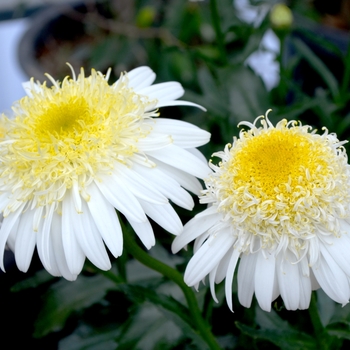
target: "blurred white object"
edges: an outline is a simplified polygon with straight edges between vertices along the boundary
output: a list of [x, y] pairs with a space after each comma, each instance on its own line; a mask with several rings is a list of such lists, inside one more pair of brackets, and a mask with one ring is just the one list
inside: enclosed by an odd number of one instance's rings
[[280, 78], [280, 70], [279, 63], [275, 60], [280, 51], [280, 42], [278, 38], [274, 32], [270, 29], [266, 31], [263, 37], [258, 50], [253, 53], [246, 59], [245, 64], [252, 68], [256, 74], [261, 77], [266, 87], [269, 91], [273, 88], [278, 85]]
[[263, 3], [254, 6], [250, 4], [249, 0], [233, 0], [233, 6], [237, 12], [237, 16], [243, 21], [250, 24], [254, 25], [254, 27], [258, 27], [261, 23], [269, 11], [271, 7], [271, 3]]
[[2, 48], [1, 47], [0, 70], [0, 113], [11, 113], [11, 106], [15, 100], [19, 99], [25, 95], [25, 92], [21, 84], [28, 79], [28, 78], [22, 70], [18, 62], [17, 53], [17, 46], [21, 36], [28, 27], [30, 21], [26, 18], [22, 18], [20, 19], [0, 21], [0, 40]]
[[[279, 63], [275, 60], [280, 51], [280, 42], [278, 38], [271, 29], [266, 31], [263, 37], [258, 50], [253, 53], [246, 59], [245, 64], [252, 68], [256, 74], [261, 77], [268, 91], [269, 90], [278, 85], [280, 78], [280, 74]], [[269, 12], [273, 3], [272, 1], [254, 6], [250, 5], [249, 0], [233, 0], [233, 6], [237, 12], [237, 16], [243, 21], [254, 26], [255, 28], [259, 27], [261, 23]]]

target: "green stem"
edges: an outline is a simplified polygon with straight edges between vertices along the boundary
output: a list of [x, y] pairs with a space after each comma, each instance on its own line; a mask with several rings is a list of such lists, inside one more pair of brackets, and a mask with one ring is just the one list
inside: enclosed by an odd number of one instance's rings
[[328, 346], [326, 341], [326, 335], [324, 327], [319, 316], [319, 314], [317, 306], [317, 302], [315, 294], [316, 293], [312, 291], [311, 298], [309, 309], [309, 313], [314, 330], [314, 333], [317, 341], [318, 347], [319, 349], [323, 350], [327, 350]]
[[221, 349], [208, 326], [202, 317], [196, 298], [191, 288], [188, 287], [183, 281], [183, 276], [179, 272], [167, 265], [154, 258], [140, 248], [134, 239], [130, 234], [130, 232], [124, 232], [127, 230], [123, 230], [124, 242], [124, 246], [126, 249], [133, 257], [144, 265], [160, 273], [174, 282], [180, 287], [184, 294], [187, 301], [190, 313], [199, 333], [208, 345], [210, 349]]
[[217, 6], [217, 1], [215, 0], [210, 0], [210, 8], [213, 27], [216, 35], [216, 39], [220, 55], [222, 65], [227, 63], [227, 55], [225, 47], [224, 38], [223, 31], [222, 33], [220, 22], [220, 18]]

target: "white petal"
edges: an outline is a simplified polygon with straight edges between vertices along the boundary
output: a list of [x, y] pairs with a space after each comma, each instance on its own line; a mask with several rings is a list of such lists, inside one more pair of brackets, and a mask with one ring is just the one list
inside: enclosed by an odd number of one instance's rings
[[[186, 101], [180, 100], [174, 100], [176, 101], [170, 100], [172, 101], [166, 101], [158, 102], [156, 106], [158, 108], [170, 106], [187, 106], [196, 107], [204, 111], [206, 111], [206, 109], [202, 106], [198, 104]], [[154, 108], [148, 108], [150, 109], [146, 109], [146, 111], [152, 110]]]
[[157, 99], [158, 101], [157, 108], [159, 103], [176, 100], [184, 94], [184, 90], [180, 83], [176, 82], [164, 82], [166, 83], [161, 83], [146, 87], [137, 91], [138, 94], [147, 95], [151, 99]]
[[27, 272], [30, 265], [35, 247], [36, 241], [36, 232], [33, 231], [33, 221], [34, 211], [28, 209], [22, 213], [19, 222], [18, 230], [15, 245], [15, 257], [16, 263], [20, 271]]
[[226, 276], [228, 267], [230, 262], [232, 253], [231, 250], [228, 250], [219, 263], [217, 268], [217, 272], [215, 278], [215, 283], [218, 284], [222, 282]]
[[333, 244], [323, 243], [324, 246], [335, 261], [340, 267], [347, 275], [348, 276], [350, 276], [350, 240], [346, 238], [344, 234], [340, 238], [336, 237], [333, 236], [331, 239]]
[[185, 273], [184, 279], [186, 283], [190, 286], [194, 286], [198, 283], [215, 268], [227, 251], [232, 248], [232, 245], [235, 239], [228, 229], [227, 231], [222, 231], [215, 237], [211, 236], [201, 247], [194, 255], [191, 259], [187, 266]]
[[211, 134], [208, 132], [190, 123], [178, 120], [169, 119], [161, 118], [157, 118], [152, 126], [152, 130], [151, 134], [170, 135], [172, 137], [174, 144], [180, 147], [185, 148], [191, 148], [198, 147], [207, 143], [210, 139]]
[[278, 279], [278, 283], [280, 292], [285, 305], [288, 310], [295, 310], [299, 307], [300, 289], [300, 281], [299, 268], [298, 264], [293, 264], [295, 259], [293, 254], [287, 249], [284, 253], [280, 253], [277, 258], [277, 262], [276, 271]]
[[184, 149], [174, 145], [170, 145], [164, 148], [154, 151], [148, 152], [148, 156], [149, 155], [163, 162], [176, 168], [186, 172], [192, 175], [202, 179], [208, 176], [211, 172], [209, 166], [205, 164], [195, 156], [190, 153]]
[[347, 277], [343, 271], [334, 260], [322, 243], [320, 246], [321, 253], [319, 259], [319, 263], [311, 268], [317, 280], [321, 287], [327, 295], [335, 301], [342, 304], [346, 304], [349, 300], [349, 283]]
[[114, 168], [115, 175], [120, 177], [121, 180], [123, 180], [127, 188], [131, 190], [135, 196], [156, 204], [164, 204], [168, 203], [167, 198], [162, 195], [158, 190], [157, 187], [152, 184], [145, 178], [133, 170], [121, 164], [115, 164], [115, 170]]
[[166, 230], [171, 233], [176, 235], [181, 233], [183, 229], [182, 223], [177, 214], [173, 208], [170, 204], [159, 205], [153, 204], [148, 203], [140, 199], [140, 203], [143, 209], [148, 216], [158, 224]]
[[218, 300], [216, 296], [215, 289], [215, 278], [218, 267], [218, 264], [209, 274], [209, 281], [211, 294], [215, 302], [218, 303]]
[[47, 205], [45, 208], [46, 213], [42, 221], [42, 223], [39, 227], [37, 235], [37, 248], [40, 259], [44, 266], [46, 270], [50, 272], [53, 268], [50, 262], [53, 258], [50, 254], [50, 238], [51, 240], [50, 233], [51, 229], [52, 219], [55, 203], [50, 204], [52, 205]]
[[181, 207], [189, 210], [193, 210], [194, 202], [192, 196], [185, 190], [181, 187], [179, 183], [169, 176], [160, 170], [159, 167], [153, 168], [149, 168], [142, 166], [138, 164], [134, 164], [132, 170], [138, 173], [145, 178], [161, 193], [168, 198], [177, 205]]
[[62, 239], [62, 216], [54, 212], [52, 220], [52, 230], [51, 234], [52, 238], [52, 244], [54, 247], [54, 253], [55, 259], [61, 275], [66, 279], [70, 281], [76, 280], [78, 274], [72, 274], [69, 269], [67, 263], [64, 251]]
[[145, 66], [141, 66], [130, 71], [127, 74], [129, 81], [128, 85], [134, 88], [135, 92], [139, 93], [139, 90], [151, 85], [154, 81], [156, 77], [156, 74], [150, 68]]
[[85, 255], [79, 244], [77, 240], [75, 231], [77, 228], [73, 225], [76, 211], [72, 197], [71, 191], [67, 190], [64, 198], [62, 204], [62, 237], [63, 245], [67, 263], [69, 270], [73, 275], [77, 275], [81, 272], [85, 259]]
[[227, 303], [231, 311], [233, 311], [232, 302], [232, 283], [234, 275], [235, 270], [240, 253], [237, 249], [233, 249], [233, 250], [229, 264], [227, 270], [225, 284], [225, 294]]
[[138, 223], [131, 221], [129, 221], [130, 225], [131, 225], [135, 232], [147, 249], [149, 249], [156, 244], [154, 233], [151, 225], [148, 220], [146, 222], [142, 223]]
[[237, 277], [238, 283], [238, 297], [240, 304], [248, 308], [251, 306], [252, 298], [254, 293], [255, 279], [255, 273], [257, 261], [258, 253], [254, 254], [242, 254], [240, 260]]
[[3, 259], [4, 251], [6, 244], [7, 239], [9, 234], [10, 234], [12, 228], [16, 223], [20, 214], [21, 214], [26, 203], [23, 203], [16, 211], [11, 213], [6, 217], [4, 217], [2, 223], [0, 231], [0, 266], [3, 271], [5, 271], [4, 266]]
[[219, 218], [216, 212], [215, 214], [208, 216], [198, 218], [196, 216], [187, 223], [184, 227], [183, 231], [180, 235], [176, 237], [172, 244], [172, 251], [174, 254], [184, 247], [189, 243], [205, 232], [215, 224], [219, 219]]
[[170, 165], [164, 163], [159, 161], [155, 161], [159, 170], [160, 170], [177, 181], [182, 187], [196, 195], [200, 195], [200, 192], [203, 188], [201, 184], [198, 179], [184, 171], [175, 168]]
[[147, 220], [147, 219], [138, 201], [129, 189], [125, 188], [124, 184], [119, 180], [117, 176], [113, 175], [102, 175], [102, 182], [96, 181], [94, 182], [99, 188], [103, 195], [107, 200], [112, 205], [129, 219], [133, 221], [139, 222], [143, 222]]
[[205, 164], [208, 165], [208, 162], [204, 155], [196, 148], [188, 148], [187, 151], [191, 153], [191, 154], [195, 156]]
[[[123, 239], [121, 227], [118, 218], [117, 214], [113, 206], [106, 201], [97, 187], [94, 183], [91, 183], [87, 189], [87, 191], [90, 195], [90, 199], [87, 203], [92, 217], [104, 241], [114, 257], [118, 257], [122, 254], [123, 244]], [[104, 213], [104, 216], [99, 214]]]
[[302, 273], [302, 268], [300, 262], [298, 265], [299, 269], [300, 283], [300, 287], [299, 304], [298, 308], [301, 310], [307, 309], [309, 307], [310, 303], [312, 290], [311, 289], [311, 281], [310, 277], [306, 276]]
[[267, 312], [271, 311], [271, 306], [273, 295], [274, 284], [275, 276], [275, 266], [276, 260], [274, 256], [265, 251], [265, 257], [262, 250], [257, 253], [257, 257], [254, 280], [256, 297], [260, 307]]
[[[76, 227], [75, 234], [79, 244], [87, 258], [96, 266], [102, 270], [109, 270], [111, 267], [110, 261], [108, 256], [100, 234], [90, 214], [87, 204], [83, 200], [82, 204], [82, 208], [83, 212], [80, 214], [76, 212], [73, 213], [75, 226]], [[100, 216], [104, 217], [105, 213], [101, 212]]]
[[151, 151], [155, 151], [159, 149], [163, 148], [173, 143], [173, 141], [171, 135], [161, 134], [163, 135], [150, 134], [146, 137], [148, 138], [139, 139], [137, 145], [138, 149], [140, 153], [147, 153]]

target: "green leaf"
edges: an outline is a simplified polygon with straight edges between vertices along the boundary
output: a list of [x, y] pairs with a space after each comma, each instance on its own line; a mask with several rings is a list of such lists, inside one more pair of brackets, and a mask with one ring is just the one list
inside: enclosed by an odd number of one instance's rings
[[239, 322], [236, 322], [237, 328], [241, 330], [243, 334], [257, 340], [267, 340], [278, 346], [283, 350], [296, 350], [317, 349], [316, 341], [309, 335], [293, 328], [288, 322], [280, 318], [274, 310], [267, 312], [262, 311], [258, 306], [256, 309], [256, 321], [260, 328], [258, 329], [248, 326]]
[[182, 304], [172, 297], [159, 293], [153, 289], [143, 287], [135, 285], [127, 284], [121, 284], [116, 287], [125, 293], [127, 297], [135, 303], [141, 304], [147, 301], [160, 306], [167, 310], [177, 314], [187, 323], [192, 326], [193, 324], [191, 318], [190, 318], [188, 309]]
[[30, 288], [35, 288], [39, 286], [55, 279], [55, 277], [51, 275], [44, 269], [41, 270], [35, 273], [35, 275], [31, 277], [17, 283], [13, 286], [12, 285], [11, 291], [13, 292], [17, 292]]
[[86, 325], [81, 325], [70, 335], [59, 342], [59, 350], [101, 350], [99, 349], [108, 350], [112, 350], [116, 349], [118, 344], [115, 339], [121, 334], [121, 328], [115, 328], [102, 330], [100, 329], [97, 331], [93, 329]]
[[141, 307], [125, 326], [119, 338], [117, 338], [118, 346], [118, 350], [127, 350], [140, 349], [144, 350], [163, 349], [161, 350], [172, 349], [175, 347], [182, 335], [180, 330], [172, 321], [168, 319], [153, 305], [146, 303]]
[[52, 332], [61, 330], [64, 326], [69, 316], [74, 312], [88, 307], [95, 303], [99, 302], [105, 295], [107, 291], [115, 286], [113, 282], [101, 275], [97, 275], [92, 277], [85, 277], [80, 275], [76, 281], [70, 282], [63, 279], [52, 285], [49, 289], [43, 296], [43, 306], [40, 311], [35, 326], [34, 337], [42, 337]]
[[296, 350], [317, 349], [316, 344], [312, 337], [304, 333], [299, 332], [295, 330], [283, 330], [255, 329], [249, 326], [247, 326], [237, 321], [236, 324], [237, 328], [241, 330], [242, 333], [256, 340], [267, 340], [278, 346], [283, 350]]
[[294, 45], [298, 51], [322, 78], [328, 87], [334, 99], [336, 97], [339, 95], [339, 88], [337, 80], [321, 59], [318, 58], [314, 53], [302, 40], [297, 38], [292, 39]]

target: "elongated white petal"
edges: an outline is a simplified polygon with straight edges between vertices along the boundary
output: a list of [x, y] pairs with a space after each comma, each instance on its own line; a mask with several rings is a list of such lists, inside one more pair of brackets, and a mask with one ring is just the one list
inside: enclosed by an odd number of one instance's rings
[[298, 265], [299, 270], [300, 282], [300, 283], [299, 306], [297, 307], [301, 310], [307, 309], [309, 307], [310, 303], [312, 290], [311, 287], [311, 280], [309, 276], [305, 276], [302, 271], [301, 265]]
[[166, 197], [179, 206], [192, 211], [194, 204], [194, 202], [191, 195], [181, 187], [179, 183], [159, 169], [158, 167], [154, 168], [148, 168], [134, 163], [132, 170], [140, 175], [144, 178], [156, 188], [161, 193]]
[[211, 172], [210, 168], [196, 157], [190, 153], [183, 149], [174, 145], [170, 145], [164, 148], [154, 151], [148, 152], [149, 155], [159, 160], [180, 170], [185, 171], [190, 174], [201, 179], [207, 177]]
[[156, 123], [152, 123], [152, 134], [167, 135], [171, 135], [173, 140], [174, 144], [183, 148], [189, 148], [198, 147], [207, 143], [210, 139], [211, 134], [208, 132], [187, 122], [177, 120], [161, 118], [157, 118]]
[[158, 135], [152, 134], [146, 139], [142, 139], [138, 141], [138, 148], [140, 152], [147, 153], [151, 151], [155, 151], [159, 149], [161, 149], [173, 143], [173, 138], [169, 135]]
[[161, 205], [151, 204], [140, 199], [141, 205], [147, 215], [153, 220], [166, 230], [171, 233], [177, 235], [182, 231], [183, 227], [181, 221], [173, 208], [170, 204], [165, 204]]
[[20, 217], [14, 252], [16, 263], [20, 271], [27, 272], [30, 265], [35, 247], [37, 233], [33, 229], [33, 222], [34, 210], [27, 210]]
[[74, 226], [73, 223], [75, 218], [74, 213], [76, 213], [72, 196], [70, 191], [67, 191], [66, 194], [65, 199], [62, 204], [62, 240], [67, 263], [70, 272], [74, 275], [78, 275], [81, 271], [85, 260], [85, 256], [83, 251], [80, 246], [77, 240], [75, 231], [81, 227]]
[[350, 239], [347, 239], [346, 235], [342, 235], [340, 238], [336, 237], [332, 237], [332, 243], [330, 244], [325, 243], [324, 246], [335, 261], [339, 266], [345, 273], [348, 276], [350, 276]]
[[158, 190], [156, 186], [152, 185], [147, 179], [140, 175], [136, 172], [121, 164], [115, 164], [115, 174], [120, 180], [124, 181], [125, 186], [132, 191], [135, 196], [142, 199], [155, 204], [164, 204], [168, 203], [167, 198]]
[[132, 221], [143, 222], [147, 219], [138, 201], [129, 189], [125, 188], [124, 183], [116, 176], [111, 175], [109, 176], [103, 176], [102, 182], [97, 181], [96, 184], [103, 195], [108, 201], [111, 204], [119, 211]]
[[[118, 218], [117, 214], [113, 206], [108, 203], [104, 198], [98, 188], [94, 183], [91, 183], [88, 189], [91, 199], [87, 203], [91, 215], [104, 241], [114, 257], [118, 257], [122, 254], [123, 244], [123, 240], [121, 227]], [[100, 215], [102, 211], [106, 215]]]
[[229, 264], [227, 270], [226, 278], [225, 283], [225, 294], [227, 303], [230, 310], [233, 311], [232, 304], [232, 283], [236, 266], [240, 255], [240, 253], [237, 249], [233, 249], [233, 250]]
[[69, 269], [67, 263], [63, 245], [62, 236], [62, 216], [54, 212], [52, 220], [52, 229], [51, 233], [52, 241], [52, 246], [54, 247], [54, 251], [55, 259], [61, 275], [66, 279], [70, 281], [76, 280], [78, 274], [72, 274]]
[[148, 220], [145, 222], [141, 223], [130, 221], [129, 222], [135, 232], [147, 249], [149, 249], [156, 244], [154, 233], [151, 225]]
[[4, 218], [0, 229], [0, 266], [3, 271], [5, 271], [3, 260], [3, 256], [6, 243], [8, 236], [9, 235], [12, 228], [16, 223], [25, 205], [25, 203], [23, 203], [21, 207], [14, 212], [9, 214], [8, 216]]
[[240, 303], [244, 306], [248, 308], [252, 305], [251, 304], [254, 292], [255, 284], [255, 277], [258, 254], [242, 254], [240, 260], [237, 277], [238, 279], [238, 298]]
[[336, 263], [332, 257], [325, 248], [321, 245], [320, 249], [322, 254], [320, 256], [318, 265], [311, 268], [318, 282], [323, 290], [334, 300], [339, 303], [344, 304], [348, 303], [350, 295], [349, 294], [349, 283], [347, 277], [343, 271]]
[[142, 95], [146, 95], [151, 99], [157, 99], [158, 101], [157, 108], [158, 104], [167, 101], [171, 101], [175, 100], [180, 97], [184, 94], [184, 90], [181, 85], [177, 82], [167, 82], [165, 83], [161, 83], [146, 87], [137, 91], [138, 93]]
[[136, 92], [140, 91], [142, 89], [151, 85], [154, 81], [156, 77], [155, 73], [148, 67], [143, 66], [134, 69], [128, 72], [129, 86], [134, 88]]
[[213, 268], [209, 274], [209, 282], [211, 294], [215, 302], [218, 303], [218, 300], [216, 296], [215, 289], [215, 281], [216, 273], [218, 268], [218, 264], [215, 268]]
[[267, 252], [266, 251], [264, 255], [262, 250], [257, 253], [257, 257], [255, 273], [254, 279], [255, 283], [255, 292], [258, 303], [261, 308], [266, 311], [270, 311], [271, 307], [275, 274], [275, 265], [276, 261], [275, 257]]
[[54, 209], [54, 203], [45, 208], [46, 212], [43, 221], [42, 225], [39, 226], [37, 237], [37, 247], [39, 256], [46, 270], [51, 271], [53, 267], [50, 262], [53, 258], [50, 254], [50, 241], [51, 239], [50, 234], [52, 222], [53, 213]]
[[[170, 106], [185, 106], [196, 107], [204, 111], [206, 111], [206, 109], [202, 106], [198, 104], [186, 101], [178, 100], [174, 101], [166, 101], [158, 102], [156, 107], [158, 108]], [[150, 111], [152, 109], [151, 107]]]
[[174, 254], [184, 247], [190, 242], [194, 240], [214, 225], [214, 223], [218, 221], [218, 217], [216, 213], [215, 214], [201, 218], [195, 218], [187, 223], [184, 227], [183, 231], [180, 235], [175, 238], [172, 244], [172, 251]]
[[299, 307], [300, 297], [300, 284], [299, 267], [295, 263], [295, 259], [292, 254], [292, 253], [287, 250], [282, 257], [282, 254], [279, 254], [278, 259], [278, 263], [276, 267], [276, 271], [278, 279], [278, 283], [280, 292], [286, 306], [288, 310], [295, 310]]
[[162, 162], [159, 162], [155, 161], [159, 169], [170, 177], [174, 178], [182, 187], [191, 192], [197, 195], [199, 195], [200, 191], [202, 190], [202, 186], [200, 182], [195, 177], [190, 175], [185, 171], [180, 170], [173, 167], [172, 166]]
[[[75, 219], [74, 221], [76, 226], [75, 234], [78, 242], [87, 258], [91, 261], [94, 265], [103, 270], [107, 270], [111, 268], [111, 264], [101, 237], [95, 224], [90, 214], [87, 204], [83, 201], [82, 206], [83, 212], [81, 213], [73, 212]], [[104, 216], [105, 214], [101, 212], [100, 216]]]
[[234, 240], [234, 237], [228, 232], [223, 231], [215, 237], [210, 237], [201, 247], [191, 259], [186, 269], [184, 279], [189, 286], [193, 286], [200, 282], [205, 276], [209, 274], [212, 269], [218, 264], [221, 259], [231, 247]]

